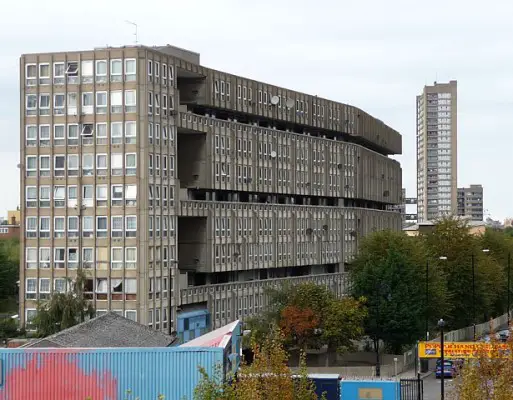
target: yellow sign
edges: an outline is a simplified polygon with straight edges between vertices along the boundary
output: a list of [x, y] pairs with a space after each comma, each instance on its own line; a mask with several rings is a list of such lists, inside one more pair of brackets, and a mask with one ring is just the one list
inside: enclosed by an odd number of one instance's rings
[[380, 388], [366, 388], [362, 389], [360, 388], [358, 392], [358, 400], [382, 400], [383, 398], [383, 390]]
[[[486, 354], [490, 357], [510, 356], [511, 350], [511, 346], [505, 343], [496, 343], [470, 342], [444, 342], [444, 357], [448, 359], [461, 359], [476, 358]], [[418, 350], [419, 358], [441, 358], [441, 346], [439, 342], [419, 342]]]

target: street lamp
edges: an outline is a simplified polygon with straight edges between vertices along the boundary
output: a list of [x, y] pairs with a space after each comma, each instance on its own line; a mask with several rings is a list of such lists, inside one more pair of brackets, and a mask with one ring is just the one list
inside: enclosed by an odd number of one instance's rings
[[[475, 257], [473, 252], [471, 256], [472, 278], [472, 313], [473, 335], [473, 341], [476, 341], [476, 314], [475, 299], [476, 301], [475, 292]], [[490, 249], [482, 249], [483, 254], [484, 253], [489, 253]]]
[[380, 327], [380, 305], [382, 294], [385, 289], [388, 291], [387, 300], [391, 300], [391, 295], [389, 291], [390, 289], [387, 283], [382, 282], [376, 284], [376, 331], [375, 340], [376, 362], [376, 377], [380, 377], [380, 364], [379, 343], [380, 339], [379, 335]]
[[444, 377], [445, 379], [445, 362], [444, 355], [445, 357], [444, 350], [444, 332], [445, 322], [442, 318], [438, 322], [438, 327], [440, 328], [440, 332], [441, 356], [441, 390], [441, 400], [444, 400], [445, 388]]
[[[429, 341], [429, 287], [429, 258], [428, 258], [426, 263], [425, 280], [426, 281], [425, 288], [425, 323], [426, 341]], [[442, 261], [447, 260], [446, 256], [441, 256], [437, 258]]]

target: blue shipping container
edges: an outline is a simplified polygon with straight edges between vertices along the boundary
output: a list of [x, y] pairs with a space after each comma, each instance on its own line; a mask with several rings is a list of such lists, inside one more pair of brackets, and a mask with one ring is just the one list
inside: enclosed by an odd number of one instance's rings
[[96, 400], [119, 400], [140, 398], [146, 400], [157, 400], [160, 396], [166, 400], [181, 400], [185, 395], [187, 400], [192, 400], [194, 390], [200, 380], [199, 367], [203, 367], [213, 377], [216, 364], [222, 367], [225, 361], [222, 348], [190, 348], [174, 347], [170, 348], [79, 349], [0, 349], [0, 400], [85, 400], [89, 398]]
[[400, 382], [392, 381], [375, 381], [371, 380], [365, 381], [343, 381], [340, 382], [341, 392], [340, 400], [400, 400]]
[[320, 400], [324, 394], [326, 400], [340, 400], [340, 376], [337, 374], [309, 374], [308, 377], [315, 385], [315, 392]]

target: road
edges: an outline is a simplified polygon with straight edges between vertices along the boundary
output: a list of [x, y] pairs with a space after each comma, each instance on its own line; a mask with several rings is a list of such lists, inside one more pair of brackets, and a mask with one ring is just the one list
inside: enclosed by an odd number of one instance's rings
[[[435, 374], [432, 374], [424, 379], [424, 400], [440, 400], [441, 379], [435, 379]], [[452, 380], [445, 379], [445, 392], [446, 398], [450, 398], [449, 396], [453, 388], [453, 384]]]

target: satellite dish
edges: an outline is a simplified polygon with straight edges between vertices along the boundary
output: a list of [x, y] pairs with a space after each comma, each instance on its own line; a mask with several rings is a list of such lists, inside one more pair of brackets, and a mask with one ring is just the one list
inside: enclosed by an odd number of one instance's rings
[[271, 151], [270, 155], [272, 159], [273, 158], [276, 158], [277, 154], [276, 151]]
[[273, 105], [277, 105], [279, 102], [279, 97], [275, 95], [276, 96], [272, 96], [271, 99], [271, 104]]
[[286, 107], [288, 108], [292, 108], [294, 105], [294, 100], [289, 98], [290, 99], [287, 99], [286, 103]]

